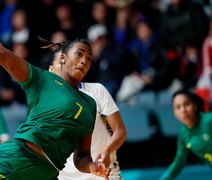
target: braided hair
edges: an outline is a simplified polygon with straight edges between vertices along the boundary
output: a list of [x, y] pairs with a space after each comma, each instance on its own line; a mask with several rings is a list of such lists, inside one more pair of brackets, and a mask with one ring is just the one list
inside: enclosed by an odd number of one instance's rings
[[85, 39], [79, 39], [77, 38], [73, 40], [65, 42], [59, 42], [55, 43], [45, 39], [39, 36], [38, 38], [42, 43], [46, 44], [45, 46], [41, 46], [41, 48], [46, 49], [53, 48], [51, 47], [56, 47], [56, 50], [52, 53], [55, 53], [55, 51], [60, 51], [61, 49], [63, 54], [64, 53], [66, 54], [70, 48], [71, 49], [74, 45], [76, 43], [81, 43], [86, 45], [91, 48], [91, 46], [89, 42]]

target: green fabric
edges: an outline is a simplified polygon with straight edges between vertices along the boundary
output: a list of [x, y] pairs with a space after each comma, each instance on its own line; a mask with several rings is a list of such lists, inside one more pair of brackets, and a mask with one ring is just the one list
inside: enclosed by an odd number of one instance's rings
[[199, 121], [195, 125], [195, 126], [189, 129], [184, 125], [181, 126], [178, 136], [178, 143], [177, 152], [174, 160], [167, 170], [162, 176], [160, 179], [173, 179], [180, 173], [184, 166], [186, 162], [189, 150], [190, 151], [191, 151], [204, 162], [209, 165], [212, 166], [212, 115], [211, 111], [206, 113], [202, 113], [201, 112]]
[[[25, 146], [23, 142], [17, 139], [11, 139], [0, 146], [0, 163], [1, 161], [0, 170], [0, 179], [7, 180], [55, 180], [58, 175], [58, 171], [45, 159]], [[30, 173], [30, 168], [32, 170]], [[31, 173], [32, 172], [37, 172], [35, 173]]]
[[39, 146], [58, 169], [63, 169], [66, 160], [75, 149], [87, 133], [89, 133], [93, 131], [96, 113], [96, 104], [93, 98], [78, 90], [71, 87], [66, 81], [56, 74], [50, 72], [33, 66], [29, 64], [30, 73], [27, 81], [23, 83], [20, 83], [21, 87], [25, 90], [28, 104], [29, 106], [29, 114], [27, 120], [19, 126], [15, 138], [25, 139]]
[[2, 113], [1, 108], [0, 110], [0, 134], [4, 134], [7, 133], [8, 135], [8, 130], [7, 126], [6, 121]]

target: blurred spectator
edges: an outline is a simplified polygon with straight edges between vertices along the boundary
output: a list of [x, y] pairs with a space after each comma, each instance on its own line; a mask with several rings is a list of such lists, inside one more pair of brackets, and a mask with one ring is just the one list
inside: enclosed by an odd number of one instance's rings
[[90, 18], [86, 24], [88, 24], [85, 26], [86, 30], [93, 25], [98, 24], [105, 25], [108, 31], [107, 36], [110, 37], [110, 32], [112, 23], [114, 19], [114, 17], [115, 9], [113, 7], [109, 7], [109, 6], [105, 4], [104, 0], [95, 0], [92, 5], [91, 7], [90, 14]]
[[0, 68], [0, 106], [7, 106], [11, 105], [15, 101], [20, 103], [22, 104], [26, 104], [25, 95], [23, 91], [16, 82], [12, 79], [10, 77], [6, 71], [5, 72], [3, 68]]
[[171, 76], [172, 76], [174, 80], [169, 88], [170, 91], [176, 91], [184, 86], [179, 79], [181, 75], [182, 78], [181, 70], [182, 62], [186, 62], [181, 58], [184, 58], [188, 51], [190, 53], [191, 51], [185, 48], [190, 47], [197, 50], [197, 54], [199, 54], [202, 47], [203, 40], [207, 34], [208, 26], [208, 21], [209, 19], [207, 15], [204, 11], [202, 4], [195, 2], [191, 0], [171, 0], [163, 14], [161, 19], [160, 34], [161, 39], [166, 49], [167, 53], [167, 57], [171, 64], [170, 67]]
[[112, 40], [116, 45], [120, 47], [120, 49], [125, 48], [130, 38], [131, 30], [130, 20], [131, 16], [131, 7], [129, 3], [125, 3], [127, 4], [122, 4], [118, 6], [117, 4], [116, 8], [115, 17], [113, 24], [114, 25], [111, 25]]
[[207, 37], [204, 40], [204, 41], [202, 49], [202, 55], [203, 65], [202, 69], [203, 67], [203, 72], [208, 73], [212, 78], [212, 20], [211, 18], [209, 25], [209, 29]]
[[187, 46], [192, 45], [198, 49], [201, 48], [203, 40], [207, 34], [208, 26], [208, 17], [204, 11], [202, 5], [198, 3], [196, 3], [190, 0], [171, 0], [169, 5], [163, 15], [163, 17], [161, 23], [161, 34], [167, 49], [176, 51], [180, 52]]
[[122, 101], [128, 99], [134, 95], [142, 90], [152, 90], [156, 92], [161, 90], [167, 88], [173, 78], [169, 74], [169, 62], [166, 57], [165, 47], [164, 49], [153, 32], [152, 29], [147, 22], [142, 21], [137, 24], [136, 31], [136, 35], [129, 44], [129, 49], [132, 55], [131, 61], [135, 61], [134, 64], [135, 69], [134, 69], [133, 73], [126, 77], [122, 84], [118, 93], [118, 99]]
[[11, 43], [25, 43], [29, 41], [30, 37], [30, 30], [27, 24], [27, 17], [25, 11], [21, 9], [16, 9], [18, 10], [15, 10], [12, 16], [12, 26], [11, 39]]
[[211, 12], [212, 8], [211, 10], [212, 1], [210, 0], [192, 0], [198, 3], [202, 4], [204, 10], [206, 14], [210, 17], [211, 17], [212, 13], [211, 15], [212, 10]]
[[[56, 43], [67, 42], [68, 39], [66, 35], [63, 31], [58, 31], [54, 32], [51, 36], [50, 40], [52, 41], [50, 42]], [[59, 48], [57, 47], [56, 49], [56, 46], [54, 50], [54, 47], [52, 47], [54, 51], [55, 50]]]
[[[40, 58], [40, 67], [45, 68], [43, 69], [48, 69], [52, 62], [53, 56], [54, 53], [53, 53], [57, 48], [58, 50], [58, 47], [52, 46], [50, 47], [52, 48], [45, 49], [45, 51], [41, 57]], [[65, 33], [61, 31], [57, 31], [55, 32], [51, 35], [50, 40], [51, 42], [56, 43], [67, 42], [68, 38], [67, 38]], [[43, 42], [44, 43], [42, 39], [41, 42]]]
[[12, 50], [17, 56], [22, 57], [23, 57], [28, 60], [29, 58], [28, 59], [29, 54], [29, 51], [26, 45], [26, 43], [22, 42], [16, 42], [18, 43], [13, 43], [12, 48]]
[[118, 8], [116, 7], [120, 8], [123, 8], [131, 4], [133, 2], [130, 0], [103, 0], [104, 3], [109, 7]]
[[25, 10], [29, 21], [28, 22], [29, 28], [33, 30], [34, 31], [36, 36], [45, 36], [43, 37], [49, 36], [50, 33], [55, 30], [55, 7], [57, 6], [56, 2], [59, 0], [38, 0], [34, 1], [18, 0], [18, 3], [19, 7]]
[[75, 23], [74, 15], [73, 10], [70, 4], [62, 2], [58, 4], [55, 11], [57, 23], [56, 31], [61, 31], [65, 33], [66, 37], [68, 37], [69, 40], [72, 40], [76, 38], [84, 37], [87, 34], [84, 34], [84, 32], [79, 30], [77, 23]]
[[207, 37], [204, 40], [203, 46], [202, 49], [202, 73], [198, 80], [198, 81], [195, 88], [195, 92], [204, 99], [205, 106], [205, 110], [208, 111], [211, 109], [210, 104], [211, 104], [212, 94], [212, 55], [212, 18], [209, 23], [209, 29]]
[[186, 47], [182, 53], [183, 53], [181, 59], [179, 71], [179, 79], [182, 84], [182, 88], [187, 89], [194, 88], [201, 73], [201, 66], [202, 62], [199, 51], [198, 51], [196, 47], [189, 46], [187, 47]]
[[93, 58], [92, 65], [89, 71], [84, 80], [86, 82], [99, 82], [103, 84], [108, 90], [115, 99], [116, 95], [116, 94], [120, 86], [120, 84], [125, 74], [126, 74], [130, 67], [129, 62], [130, 64], [130, 58], [127, 57], [127, 54], [123, 54], [118, 52], [117, 46], [113, 46], [115, 45], [109, 41], [107, 28], [104, 25], [100, 24], [95, 24], [88, 29], [87, 35], [92, 47], [93, 52]]
[[92, 17], [90, 26], [91, 25], [94, 24], [101, 24], [107, 26], [108, 20], [108, 11], [107, 7], [104, 3], [103, 1], [97, 1], [93, 4], [91, 12]]
[[24, 9], [21, 9], [17, 8], [14, 12], [11, 19], [12, 23], [12, 29], [10, 33], [9, 42], [10, 48], [14, 48], [12, 46], [15, 44], [24, 44], [28, 47], [24, 49], [27, 49], [27, 57], [29, 61], [29, 57], [31, 57], [29, 62], [33, 64], [35, 64], [37, 63], [32, 60], [37, 57], [35, 56], [39, 53], [35, 50], [38, 50], [34, 47], [35, 45], [35, 37], [36, 37], [33, 31], [29, 28], [28, 24], [28, 20], [26, 12]]
[[160, 19], [162, 14], [161, 5], [162, 1], [160, 0], [134, 0], [133, 3], [133, 11], [135, 12], [135, 16], [139, 14], [142, 14], [143, 18], [145, 18], [145, 20], [149, 22], [150, 25], [155, 32], [159, 31]]
[[9, 44], [10, 34], [12, 30], [12, 22], [11, 24], [12, 15], [16, 8], [17, 4], [16, 0], [2, 0], [4, 1], [0, 1], [0, 42], [1, 42], [8, 46]]
[[15, 91], [14, 84], [12, 80], [2, 68], [0, 68], [0, 106], [4, 106], [9, 105], [15, 100]]

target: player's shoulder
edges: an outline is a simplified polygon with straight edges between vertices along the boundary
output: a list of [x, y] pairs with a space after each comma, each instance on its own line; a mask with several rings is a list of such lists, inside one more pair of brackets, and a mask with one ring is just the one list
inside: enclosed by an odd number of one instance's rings
[[212, 112], [201, 112], [200, 115], [201, 122], [204, 123], [208, 124], [209, 122], [211, 125], [212, 121]]
[[81, 86], [82, 89], [87, 89], [88, 90], [90, 89], [95, 90], [93, 89], [100, 90], [104, 90], [105, 92], [106, 89], [104, 85], [100, 83], [96, 82], [95, 83], [91, 82], [93, 83], [88, 82], [85, 82], [81, 83], [82, 88]]

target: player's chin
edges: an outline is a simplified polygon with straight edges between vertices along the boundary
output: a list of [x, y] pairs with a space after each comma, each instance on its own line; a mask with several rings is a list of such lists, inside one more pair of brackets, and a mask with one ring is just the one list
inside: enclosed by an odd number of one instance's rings
[[81, 71], [75, 71], [74, 73], [74, 77], [76, 81], [81, 81], [85, 75], [85, 73]]

